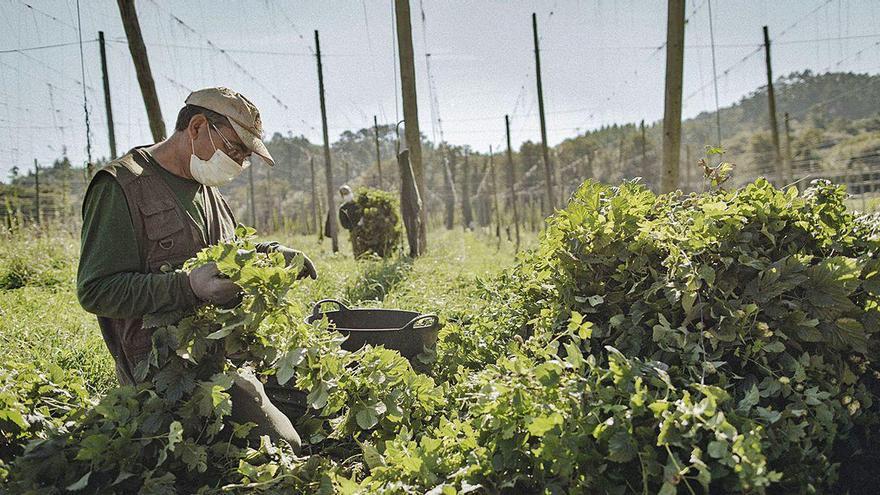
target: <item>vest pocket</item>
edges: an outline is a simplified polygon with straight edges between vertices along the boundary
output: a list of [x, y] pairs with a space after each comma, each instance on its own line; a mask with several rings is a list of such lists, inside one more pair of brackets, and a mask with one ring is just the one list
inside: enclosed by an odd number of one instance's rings
[[144, 228], [144, 233], [147, 239], [146, 262], [151, 273], [159, 273], [161, 266], [169, 261], [183, 261], [193, 253], [184, 253], [187, 245], [187, 230], [177, 210], [176, 205], [168, 201], [156, 201], [140, 206]]
[[[149, 240], [161, 243], [163, 240], [172, 238], [173, 234], [184, 229], [184, 225], [177, 212], [174, 204], [164, 201], [139, 206], [144, 220], [145, 234]], [[173, 240], [170, 245], [167, 245], [167, 250], [174, 246]]]

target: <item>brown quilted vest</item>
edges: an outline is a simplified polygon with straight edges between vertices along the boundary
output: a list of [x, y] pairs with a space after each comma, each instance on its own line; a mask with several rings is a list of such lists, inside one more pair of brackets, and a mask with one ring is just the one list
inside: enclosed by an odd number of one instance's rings
[[[234, 237], [235, 221], [231, 209], [215, 187], [202, 187], [206, 220], [207, 244], [202, 238], [199, 228], [181, 205], [175, 194], [159, 173], [157, 166], [146, 155], [142, 148], [134, 148], [130, 152], [101, 169], [98, 173], [107, 173], [113, 176], [124, 192], [140, 252], [141, 273], [156, 274], [173, 271], [203, 248]], [[150, 352], [152, 330], [144, 327], [142, 318], [124, 319], [97, 316], [98, 322], [107, 345], [116, 362], [117, 376], [122, 384], [134, 383], [134, 368]]]

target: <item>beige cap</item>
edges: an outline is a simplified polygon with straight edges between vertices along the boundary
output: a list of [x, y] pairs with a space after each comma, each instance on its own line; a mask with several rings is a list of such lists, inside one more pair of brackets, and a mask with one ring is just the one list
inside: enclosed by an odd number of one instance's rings
[[275, 162], [262, 140], [263, 131], [259, 111], [253, 103], [239, 93], [224, 87], [214, 87], [197, 90], [191, 93], [185, 101], [186, 104], [199, 106], [218, 113], [227, 117], [232, 127], [248, 149], [263, 158], [269, 165], [274, 166]]

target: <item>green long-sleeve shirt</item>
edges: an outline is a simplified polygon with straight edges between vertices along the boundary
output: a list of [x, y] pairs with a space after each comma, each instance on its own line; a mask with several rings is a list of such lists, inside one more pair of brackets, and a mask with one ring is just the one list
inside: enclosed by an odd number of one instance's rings
[[[114, 318], [137, 318], [150, 314], [157, 314], [189, 309], [199, 302], [190, 287], [187, 274], [181, 271], [159, 274], [144, 274], [138, 245], [127, 202], [121, 186], [108, 173], [99, 173], [91, 185], [84, 200], [80, 259], [77, 278], [77, 294], [83, 308], [96, 315]], [[191, 180], [176, 176], [158, 165], [159, 173], [171, 188], [180, 204], [198, 227], [204, 240], [207, 231], [203, 185]]]

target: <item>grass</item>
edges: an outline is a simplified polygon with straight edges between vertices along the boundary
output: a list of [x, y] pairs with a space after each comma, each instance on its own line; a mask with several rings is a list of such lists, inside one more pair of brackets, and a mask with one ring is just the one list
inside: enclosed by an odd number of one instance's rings
[[847, 207], [853, 210], [860, 211], [866, 213], [873, 213], [880, 209], [880, 196], [870, 195], [871, 194], [863, 196], [854, 196], [846, 201]]
[[514, 262], [513, 244], [503, 241], [499, 247], [495, 238], [480, 232], [466, 232], [456, 229], [433, 231], [429, 236], [429, 249], [425, 255], [415, 260], [397, 255], [387, 260], [373, 259], [354, 260], [351, 256], [351, 248], [346, 232], [339, 237], [340, 253], [330, 253], [329, 239], [319, 244], [314, 236], [281, 236], [278, 241], [307, 253], [317, 266], [319, 277], [317, 281], [303, 285], [296, 297], [310, 302], [325, 298], [337, 298], [348, 304], [360, 306], [408, 308], [450, 316], [473, 305], [467, 296], [474, 288], [476, 280], [493, 276]]
[[105, 347], [95, 318], [80, 308], [75, 291], [76, 266], [79, 252], [79, 244], [77, 236], [60, 225], [50, 225], [45, 227], [26, 226], [10, 231], [0, 232], [0, 367], [11, 361], [39, 362], [56, 364], [65, 369], [75, 370], [83, 375], [89, 388], [96, 393], [105, 391], [116, 382], [113, 361]]
[[82, 373], [90, 389], [97, 393], [103, 392], [116, 383], [113, 361], [103, 342], [95, 317], [80, 308], [74, 289], [56, 290], [39, 287], [24, 287], [19, 289], [0, 291], [0, 364], [8, 361], [43, 362], [56, 364], [62, 368]]
[[0, 289], [15, 289], [27, 286], [38, 286], [50, 288], [58, 286], [65, 286], [75, 282], [76, 263], [79, 247], [78, 239], [68, 231], [62, 229], [60, 225], [51, 225], [44, 228], [28, 226], [0, 233], [0, 246], [2, 250], [0, 257]]
[[[75, 278], [79, 248], [78, 235], [60, 225], [41, 227], [25, 227], [11, 231], [0, 232], [0, 369], [15, 361], [51, 363], [81, 373], [93, 394], [103, 393], [116, 383], [113, 361], [105, 347], [95, 317], [79, 307], [75, 292]], [[436, 313], [445, 321], [455, 321], [463, 311], [477, 311], [481, 303], [473, 294], [478, 279], [490, 277], [512, 264], [514, 257], [512, 245], [505, 241], [498, 245], [495, 238], [483, 233], [441, 230], [429, 233], [429, 249], [426, 255], [414, 260], [397, 255], [387, 260], [373, 259], [353, 260], [347, 232], [340, 235], [340, 252], [332, 253], [329, 239], [319, 242], [315, 236], [288, 235], [268, 236], [286, 245], [303, 251], [313, 260], [319, 273], [318, 280], [301, 284], [292, 297], [308, 310], [316, 300], [335, 297], [352, 306], [394, 307]]]

